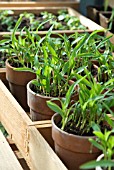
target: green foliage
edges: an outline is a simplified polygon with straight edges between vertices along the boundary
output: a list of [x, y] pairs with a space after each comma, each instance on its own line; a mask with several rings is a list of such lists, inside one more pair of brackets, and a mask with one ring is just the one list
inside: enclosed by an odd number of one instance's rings
[[[78, 80], [76, 83], [72, 84], [69, 88], [69, 89], [66, 94], [65, 98], [60, 99], [59, 97], [58, 100], [59, 100], [61, 104], [61, 108], [56, 104], [55, 103], [51, 101], [47, 101], [47, 103], [48, 107], [54, 111], [55, 112], [60, 114], [62, 118], [62, 122], [61, 122], [62, 124], [61, 129], [64, 130], [66, 125], [69, 121], [70, 114], [72, 110], [74, 105], [73, 105], [70, 107], [68, 107], [71, 99], [71, 97], [73, 93], [75, 87], [79, 82]], [[56, 98], [52, 100], [57, 100], [57, 98]]]
[[100, 161], [91, 161], [82, 165], [81, 167], [80, 165], [80, 169], [88, 169], [86, 170], [91, 169], [96, 167], [100, 167], [98, 166], [106, 168], [109, 167], [108, 170], [111, 170], [111, 167], [114, 167], [114, 161], [112, 160], [102, 160]]
[[[36, 80], [32, 81], [34, 89], [39, 93], [43, 95], [56, 97], [51, 101], [48, 101], [47, 104], [53, 111], [59, 113], [62, 118], [61, 125], [61, 129], [67, 131], [74, 133], [73, 129], [74, 127], [79, 130], [79, 135], [83, 135], [87, 134], [93, 135], [92, 127], [96, 128], [96, 124], [100, 126], [96, 129], [100, 129], [101, 124], [105, 119], [109, 124], [114, 125], [106, 115], [107, 111], [114, 115], [111, 109], [114, 105], [114, 96], [113, 92], [114, 82], [114, 59], [113, 55], [114, 45], [110, 41], [111, 36], [107, 37], [103, 34], [102, 35], [103, 30], [97, 30], [90, 33], [81, 33], [76, 32], [70, 36], [57, 34], [53, 36], [52, 31], [54, 29], [63, 29], [61, 25], [57, 21], [67, 22], [69, 28], [73, 30], [82, 27], [80, 24], [79, 19], [75, 18], [72, 16], [70, 17], [66, 11], [59, 11], [58, 13], [60, 14], [56, 20], [56, 16], [46, 12], [43, 12], [42, 15], [44, 19], [44, 22], [40, 23], [39, 22], [35, 23], [34, 16], [33, 14], [24, 13], [20, 15], [20, 17], [16, 23], [11, 36], [4, 37], [6, 38], [0, 41], [0, 52], [4, 52], [7, 53], [7, 56], [11, 56], [10, 60], [11, 64], [17, 66], [16, 70], [21, 71], [30, 71], [36, 73]], [[94, 145], [95, 145], [104, 152], [107, 153], [107, 146], [110, 156], [105, 158], [111, 158], [113, 153], [113, 139], [111, 138], [112, 130], [109, 134], [106, 130], [105, 133], [99, 132], [95, 132], [95, 135], [102, 141], [92, 141]], [[23, 27], [20, 31], [20, 35], [16, 36], [16, 33], [20, 28], [23, 18], [29, 18], [32, 25], [32, 28]], [[44, 28], [44, 25], [50, 23], [51, 26], [46, 35], [42, 37], [38, 35], [38, 31], [42, 28]], [[79, 99], [76, 102], [72, 97], [77, 91]], [[57, 100], [61, 103], [61, 107], [60, 107], [54, 103], [53, 100]], [[73, 77], [76, 81], [72, 85], [68, 83]], [[33, 30], [36, 29], [36, 32], [32, 32], [29, 30]], [[93, 67], [96, 74], [93, 73]], [[97, 64], [92, 61], [97, 61]], [[106, 165], [105, 159], [103, 162]], [[67, 26], [63, 27], [67, 29]], [[99, 51], [103, 49], [103, 52]], [[73, 26], [78, 26], [76, 28]]]
[[[0, 22], [2, 26], [1, 30], [3, 29], [5, 31], [13, 31], [13, 29], [19, 17], [23, 17], [22, 22], [20, 26], [17, 31], [20, 31], [22, 27], [26, 26], [26, 27], [32, 31], [35, 31], [39, 27], [39, 30], [44, 30], [49, 29], [53, 24], [55, 30], [75, 30], [80, 29], [85, 30], [86, 28], [81, 24], [79, 19], [77, 17], [73, 16], [70, 15], [67, 10], [58, 10], [57, 14], [56, 15], [50, 12], [46, 11], [41, 12], [41, 13], [36, 15], [32, 13], [26, 12], [20, 13], [20, 15], [16, 16], [14, 16], [14, 12], [11, 10], [1, 10], [0, 13]], [[48, 22], [42, 25], [42, 22], [47, 22], [45, 21], [49, 20]], [[40, 27], [38, 26], [40, 25]]]
[[[38, 36], [38, 32], [30, 32], [26, 27], [22, 29], [19, 36], [16, 36], [16, 33], [22, 21], [23, 16], [20, 16], [16, 24], [11, 36], [5, 39], [0, 41], [0, 50], [6, 52], [10, 56], [15, 56], [9, 60], [12, 64], [16, 63], [17, 69], [15, 70], [22, 71], [30, 71], [36, 73], [36, 80], [33, 81], [33, 85], [35, 86], [36, 92], [47, 96], [62, 97], [66, 94], [70, 86], [69, 82], [73, 77], [77, 80], [79, 88], [79, 101], [74, 104], [71, 108], [67, 115], [70, 115], [66, 121], [66, 125], [73, 118], [73, 124], [76, 123], [77, 128], [81, 129], [81, 134], [88, 133], [91, 128], [91, 123], [92, 121], [99, 124], [103, 120], [105, 111], [107, 109], [111, 112], [108, 106], [113, 106], [113, 101], [111, 104], [112, 96], [113, 96], [111, 92], [114, 83], [113, 78], [113, 57], [112, 53], [113, 49], [112, 45], [109, 40], [110, 38], [99, 34], [102, 34], [102, 30], [98, 30], [91, 33], [84, 33], [80, 34], [77, 32], [69, 36], [65, 35], [56, 34], [56, 38], [52, 37], [52, 30], [54, 26], [51, 27], [46, 35], [42, 37]], [[93, 59], [98, 61], [99, 66], [97, 70], [98, 72], [98, 77], [97, 79], [92, 75], [91, 68], [93, 64], [92, 61]], [[105, 82], [102, 79], [102, 73], [105, 73], [108, 78]], [[98, 50], [102, 47], [105, 47], [103, 54]], [[68, 109], [69, 104], [65, 104], [64, 108]], [[75, 113], [72, 117], [69, 113], [73, 111]], [[68, 98], [68, 95], [66, 95], [66, 100], [70, 102]], [[67, 126], [64, 124], [63, 129]], [[5, 43], [7, 45], [4, 47]], [[105, 95], [107, 97], [104, 99]], [[22, 32], [25, 31], [25, 33]], [[99, 83], [96, 82], [99, 81]]]
[[114, 156], [114, 137], [113, 132], [114, 134], [114, 129], [110, 130], [105, 129], [104, 133], [102, 132], [100, 131], [102, 130], [96, 131], [93, 132], [97, 138], [95, 139], [97, 140], [95, 140], [91, 138], [89, 140], [92, 144], [100, 150], [101, 150], [104, 156], [103, 159], [96, 162], [96, 161], [89, 162], [84, 164], [84, 165], [81, 166], [81, 169], [88, 169], [95, 168], [97, 166], [105, 167], [109, 170], [111, 170], [111, 167], [114, 167], [113, 154]]
[[[92, 123], [93, 122], [99, 125], [100, 125], [103, 120], [105, 119], [105, 115], [107, 111], [107, 105], [110, 105], [112, 98], [110, 97], [114, 95], [112, 93], [108, 93], [112, 90], [111, 84], [114, 82], [114, 78], [113, 80], [106, 83], [107, 84], [102, 85], [94, 80], [90, 73], [86, 68], [85, 71], [86, 75], [84, 77], [78, 74], [75, 74], [77, 80], [75, 86], [77, 83], [79, 90], [79, 99], [78, 101], [74, 101], [73, 104], [70, 103], [69, 96], [71, 97], [69, 91], [70, 91], [70, 89], [66, 95], [64, 100], [62, 101], [60, 98], [59, 100], [61, 103], [61, 108], [55, 104], [53, 105], [54, 104], [50, 101], [47, 102], [49, 107], [54, 111], [58, 111], [56, 109], [56, 107], [60, 109], [61, 110], [61, 114], [60, 113], [58, 114], [62, 115], [62, 130], [68, 130], [68, 128], [73, 129], [74, 125], [78, 130], [80, 135], [88, 134], [91, 133]], [[70, 124], [70, 127], [67, 126]]]
[[112, 30], [112, 27], [114, 23], [114, 9], [113, 7], [111, 15], [109, 19], [109, 23], [108, 30]]
[[[39, 42], [41, 41], [41, 37], [34, 33], [32, 33], [25, 27], [26, 28], [22, 29], [19, 36], [16, 36], [16, 33], [22, 21], [22, 15], [18, 20], [15, 26], [11, 36], [7, 36], [6, 39], [0, 41], [0, 46], [1, 44], [0, 51], [4, 51], [10, 59], [9, 60], [11, 63], [12, 64], [21, 70], [22, 70], [23, 67], [23, 70], [31, 68], [30, 72], [31, 71], [34, 71], [34, 60], [35, 54], [37, 54], [39, 50], [38, 43]], [[23, 29], [25, 31], [25, 33], [23, 33]]]
[[104, 0], [104, 11], [107, 11], [108, 9], [109, 0]]
[[1, 30], [3, 28], [4, 30], [4, 26], [7, 30], [8, 31], [12, 31], [14, 26], [16, 22], [15, 18], [14, 20], [13, 17], [14, 12], [11, 10], [1, 10], [0, 13], [0, 20]]

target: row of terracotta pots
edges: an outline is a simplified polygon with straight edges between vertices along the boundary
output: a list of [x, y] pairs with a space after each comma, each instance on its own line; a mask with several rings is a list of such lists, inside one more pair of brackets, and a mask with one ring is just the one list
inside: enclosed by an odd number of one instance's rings
[[[76, 135], [72, 135], [65, 132], [58, 128], [56, 124], [57, 124], [60, 119], [59, 115], [57, 114], [56, 113], [53, 117], [54, 112], [49, 109], [46, 103], [46, 101], [51, 99], [51, 97], [45, 97], [38, 94], [35, 94], [31, 89], [32, 84], [30, 80], [35, 79], [35, 74], [25, 71], [17, 71], [11, 66], [10, 65], [7, 59], [6, 64], [6, 77], [9, 82], [9, 84], [11, 92], [20, 104], [25, 110], [25, 111], [29, 111], [29, 106], [30, 108], [30, 114], [32, 121], [39, 120], [51, 119], [52, 116], [52, 137], [55, 142], [55, 150], [57, 154], [64, 163], [68, 168], [70, 170], [74, 170], [74, 169], [78, 170], [80, 165], [86, 162], [91, 160], [96, 159], [100, 152], [99, 150], [94, 147], [91, 147], [91, 144], [88, 139], [90, 137], [83, 137]], [[91, 150], [92, 148], [92, 152], [90, 152]]]
[[[47, 107], [46, 100], [50, 100], [51, 98], [52, 97], [47, 97], [39, 95], [40, 94], [35, 94], [31, 89], [32, 84], [31, 81], [32, 80], [36, 78], [36, 74], [31, 72], [25, 71], [18, 71], [14, 70], [14, 66], [13, 68], [9, 63], [7, 59], [6, 61], [6, 79], [8, 80], [10, 89], [11, 92], [16, 99], [26, 112], [29, 112], [30, 110], [30, 116], [32, 120], [32, 121], [41, 120], [50, 120], [53, 114], [53, 111], [52, 111]], [[27, 101], [27, 97], [28, 95], [28, 99]], [[44, 114], [45, 112], [45, 116]]]

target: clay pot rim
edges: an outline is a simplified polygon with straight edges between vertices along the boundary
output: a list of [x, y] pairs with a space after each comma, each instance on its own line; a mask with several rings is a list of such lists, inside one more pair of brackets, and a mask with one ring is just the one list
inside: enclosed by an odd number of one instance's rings
[[[43, 98], [51, 100], [52, 98], [52, 97], [47, 96], [39, 94], [40, 93], [35, 93], [35, 92], [31, 90], [30, 85], [31, 85], [33, 80], [37, 80], [35, 79], [32, 80], [27, 83], [27, 90], [31, 93], [33, 94], [31, 95], [40, 96], [42, 98]], [[58, 97], [53, 97], [53, 98], [57, 98]]]
[[74, 135], [70, 133], [64, 131], [59, 128], [55, 123], [55, 118], [61, 116], [57, 113], [55, 113], [52, 117], [51, 121], [53, 126], [54, 126], [54, 128], [58, 130], [61, 134], [67, 135], [73, 137], [77, 136], [75, 137], [81, 139], [83, 138], [86, 139], [91, 138], [95, 139], [97, 137], [93, 136], [86, 136]]
[[17, 68], [12, 66], [11, 66], [9, 62], [9, 58], [5, 60], [7, 61], [5, 62], [7, 66], [13, 69], [14, 70], [13, 68]]
[[[35, 79], [32, 80], [28, 82], [26, 88], [27, 86], [27, 90], [31, 93], [36, 96], [39, 96], [43, 98], [50, 99], [55, 98], [59, 98], [57, 97], [49, 96], [51, 97], [43, 95], [42, 95], [38, 93], [35, 93], [35, 92], [31, 90], [30, 85], [31, 85], [33, 80], [37, 80]], [[75, 82], [72, 80], [70, 80], [70, 82]], [[64, 97], [59, 97], [62, 98]]]
[[97, 157], [100, 153], [98, 152], [100, 152], [97, 147], [92, 146], [92, 144], [89, 140], [89, 138], [96, 139], [96, 137], [94, 136], [86, 136], [74, 135], [66, 132], [62, 130], [58, 127], [56, 126], [55, 121], [54, 119], [57, 118], [58, 120], [56, 121], [59, 121], [59, 118], [60, 118], [58, 113], [55, 113], [52, 117], [51, 121], [52, 123], [52, 137], [55, 143], [63, 148], [67, 150], [69, 150], [73, 152], [84, 153], [90, 153], [91, 150], [93, 154], [94, 153], [98, 153]]
[[[8, 60], [7, 58], [5, 62], [8, 67], [14, 71], [18, 72], [16, 71], [18, 70], [14, 70], [18, 68], [16, 67], [12, 67], [14, 66], [10, 65], [9, 60], [10, 58], [8, 58]], [[28, 70], [26, 71], [18, 71], [21, 72], [28, 72]], [[15, 55], [14, 58], [17, 58]], [[14, 57], [10, 57], [12, 58]]]

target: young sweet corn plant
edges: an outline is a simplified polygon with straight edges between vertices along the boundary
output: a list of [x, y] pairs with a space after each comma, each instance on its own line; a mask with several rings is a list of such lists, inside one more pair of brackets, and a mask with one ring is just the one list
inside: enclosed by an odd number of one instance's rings
[[[23, 15], [18, 19], [18, 20], [11, 35], [10, 36], [6, 36], [5, 39], [1, 40], [0, 43], [0, 51], [5, 53], [6, 54], [6, 58], [10, 58], [9, 60], [12, 65], [13, 66], [18, 68], [18, 70], [23, 70], [24, 72], [24, 69], [30, 71], [31, 71], [31, 67], [33, 72], [34, 69], [33, 67], [34, 65], [34, 60], [35, 54], [39, 54], [42, 53], [40, 49], [39, 43], [40, 45], [45, 38], [46, 37], [41, 38], [37, 33], [37, 31], [35, 32], [31, 32], [25, 27], [21, 30], [19, 35], [17, 37], [16, 33], [22, 21]], [[37, 27], [37, 29], [42, 25], [45, 23], [43, 23]]]
[[114, 153], [114, 129], [110, 130], [105, 129], [103, 133], [98, 127], [97, 130], [98, 131], [93, 131], [93, 133], [96, 137], [96, 140], [95, 140], [91, 138], [89, 140], [92, 144], [100, 150], [102, 151], [103, 157], [101, 160], [97, 161], [96, 160], [88, 162], [82, 165], [81, 165], [80, 169], [91, 169], [97, 167], [101, 167], [105, 170], [105, 169], [110, 170], [114, 167], [114, 159], [113, 161]]
[[[77, 74], [76, 75], [77, 80], [75, 84], [78, 84], [79, 88], [79, 99], [78, 101], [74, 101], [73, 104], [71, 104], [69, 99], [71, 96], [70, 90], [68, 90], [64, 100], [63, 100], [59, 98], [58, 99], [61, 103], [61, 108], [51, 101], [48, 101], [47, 104], [53, 111], [58, 113], [60, 114], [62, 118], [61, 125], [61, 129], [68, 132], [75, 134], [82, 135], [93, 135], [92, 126], [92, 122], [94, 122], [99, 125], [104, 121], [105, 115], [107, 111], [107, 110], [111, 111], [109, 108], [114, 105], [113, 96], [114, 96], [112, 92], [111, 94], [111, 91], [113, 87], [112, 83], [114, 82], [114, 79], [109, 80], [109, 81], [104, 84], [97, 83], [88, 71], [86, 68], [85, 71], [86, 75], [84, 76]], [[70, 102], [68, 103], [66, 105], [66, 102]], [[106, 90], [107, 88], [108, 86], [108, 90]]]

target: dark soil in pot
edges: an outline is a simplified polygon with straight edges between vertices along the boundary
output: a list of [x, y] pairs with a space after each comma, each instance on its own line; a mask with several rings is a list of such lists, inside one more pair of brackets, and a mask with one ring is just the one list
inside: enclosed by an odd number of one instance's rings
[[[30, 108], [30, 116], [33, 121], [44, 120], [50, 120], [52, 116], [54, 113], [55, 112], [51, 110], [47, 105], [47, 101], [52, 99], [56, 97], [59, 97], [57, 96], [53, 96], [53, 95], [49, 97], [50, 96], [45, 96], [45, 94], [44, 94], [39, 91], [39, 94], [36, 90], [33, 84], [32, 85], [32, 81], [30, 81], [27, 85], [27, 101]], [[72, 96], [72, 100], [76, 100], [78, 99], [78, 95], [77, 93]], [[53, 101], [58, 105], [60, 106], [60, 102], [57, 100]], [[72, 82], [73, 84], [73, 81], [69, 81]], [[63, 97], [62, 95], [61, 97]]]

